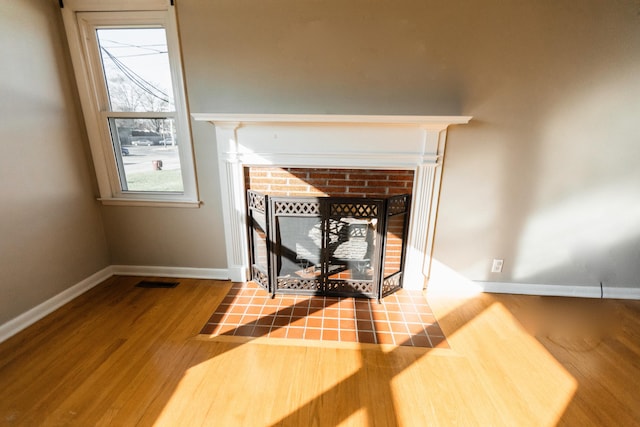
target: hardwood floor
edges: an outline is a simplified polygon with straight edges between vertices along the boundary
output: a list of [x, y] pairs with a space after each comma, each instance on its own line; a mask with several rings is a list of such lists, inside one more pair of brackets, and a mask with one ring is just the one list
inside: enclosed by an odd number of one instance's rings
[[146, 289], [133, 287], [141, 278], [113, 277], [0, 345], [0, 425], [41, 426], [51, 425], [266, 426], [276, 425], [297, 426], [451, 426], [640, 426], [640, 301], [611, 301], [482, 294], [466, 298], [436, 296], [428, 299], [452, 349], [432, 349], [351, 344], [347, 346], [261, 339], [251, 342], [217, 341], [196, 336], [230, 286], [229, 282], [185, 279], [174, 289]]

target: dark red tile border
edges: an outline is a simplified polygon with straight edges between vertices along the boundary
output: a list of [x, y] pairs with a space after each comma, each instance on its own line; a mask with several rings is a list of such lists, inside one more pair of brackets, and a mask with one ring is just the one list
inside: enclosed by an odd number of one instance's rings
[[422, 292], [402, 290], [383, 299], [379, 305], [375, 300], [313, 296], [277, 296], [273, 299], [253, 282], [245, 284], [235, 283], [201, 330], [200, 334], [235, 336], [351, 342], [434, 348], [450, 348]]

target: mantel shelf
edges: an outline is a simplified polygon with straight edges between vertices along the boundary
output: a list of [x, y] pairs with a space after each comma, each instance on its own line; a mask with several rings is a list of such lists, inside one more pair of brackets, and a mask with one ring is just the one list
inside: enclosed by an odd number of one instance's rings
[[397, 115], [323, 115], [301, 114], [244, 114], [222, 113], [191, 113], [193, 119], [197, 121], [205, 121], [216, 123], [259, 124], [338, 124], [365, 125], [389, 125], [412, 126], [433, 126], [444, 127], [457, 124], [466, 124], [471, 120], [472, 116], [419, 116], [413, 115], [409, 116]]

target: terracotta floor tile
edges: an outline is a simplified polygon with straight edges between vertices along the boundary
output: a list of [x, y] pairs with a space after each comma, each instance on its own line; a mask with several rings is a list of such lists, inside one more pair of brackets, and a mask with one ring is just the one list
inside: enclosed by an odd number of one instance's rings
[[398, 312], [400, 311], [400, 307], [399, 304], [395, 303], [384, 303], [384, 305], [385, 309], [389, 312]]
[[438, 348], [450, 348], [448, 343], [446, 339], [443, 337], [430, 337], [432, 346]]
[[374, 321], [386, 321], [388, 320], [387, 313], [384, 311], [375, 311], [371, 313]]
[[286, 326], [290, 324], [290, 317], [284, 316], [275, 316], [274, 319], [272, 327], [281, 327]]
[[404, 333], [408, 334], [408, 331], [407, 326], [403, 321], [402, 323], [396, 322], [391, 322], [389, 323], [390, 327], [390, 330], [394, 333]]
[[251, 336], [256, 337], [264, 337], [268, 336], [271, 328], [270, 326], [264, 326], [256, 325], [253, 331]]
[[357, 329], [359, 330], [372, 331], [373, 329], [373, 324], [371, 321], [367, 320], [358, 320], [356, 321]]
[[339, 327], [339, 319], [331, 319], [325, 318], [323, 321], [323, 328], [338, 329]]
[[306, 327], [321, 328], [322, 326], [323, 321], [321, 317], [307, 317], [307, 320]]
[[392, 334], [388, 333], [380, 332], [376, 332], [376, 338], [378, 343], [381, 344], [394, 344], [394, 342]]
[[225, 315], [225, 313], [221, 313], [215, 312], [214, 313], [209, 320], [208, 323], [215, 323], [213, 324], [221, 323], [221, 322]]
[[233, 333], [236, 327], [235, 325], [226, 325], [222, 324], [224, 325], [218, 325], [214, 333], [218, 334], [219, 335], [233, 335]]
[[322, 332], [322, 340], [337, 341], [339, 340], [338, 330], [328, 329], [323, 329]]
[[242, 315], [236, 314], [228, 314], [223, 318], [222, 323], [227, 324], [232, 324], [236, 325], [240, 323], [242, 318]]
[[263, 316], [266, 315], [273, 315], [278, 311], [278, 307], [276, 306], [266, 305], [262, 307], [261, 315]]
[[399, 345], [412, 346], [412, 338], [410, 334], [406, 333], [393, 333], [394, 340], [396, 345]]
[[307, 317], [305, 316], [300, 316], [296, 317], [292, 317], [290, 321], [290, 326], [293, 327], [303, 327], [303, 329], [306, 325]]
[[244, 314], [246, 315], [242, 316], [242, 319], [240, 323], [244, 325], [255, 322], [256, 320], [260, 318], [260, 315], [256, 314]]
[[293, 312], [293, 307], [285, 306], [287, 307], [279, 306], [277, 311], [276, 314], [278, 316], [291, 316]]
[[297, 339], [302, 339], [304, 336], [305, 328], [301, 327], [291, 327], [287, 328], [287, 333], [286, 337], [288, 338]]
[[374, 332], [364, 331], [359, 331], [357, 332], [358, 342], [365, 343], [376, 343], [376, 340]]
[[270, 339], [271, 338], [284, 338], [286, 337], [287, 329], [285, 328], [272, 328], [269, 334]]
[[294, 316], [306, 316], [308, 313], [308, 307], [301, 307], [297, 306], [293, 309], [292, 314]]
[[440, 328], [439, 325], [435, 324], [430, 324], [432, 325], [427, 326], [426, 330], [430, 336], [436, 335], [434, 336], [444, 336], [444, 334]]
[[408, 323], [422, 323], [421, 317], [417, 313], [405, 311], [403, 312], [404, 320]]
[[322, 329], [318, 328], [306, 328], [305, 330], [304, 339], [319, 340], [321, 339], [322, 335]]
[[411, 338], [413, 345], [419, 347], [431, 347], [431, 343], [429, 339], [426, 335], [413, 335]]
[[310, 308], [310, 310], [308, 316], [310, 318], [322, 318], [324, 317], [324, 313], [323, 310], [315, 308]]
[[357, 341], [357, 334], [355, 330], [342, 330], [342, 328], [339, 332], [340, 341], [349, 342], [353, 342]]
[[[280, 297], [280, 305], [283, 306], [291, 306], [295, 305], [296, 299], [295, 301], [295, 297], [291, 297], [287, 296], [289, 297]], [[275, 299], [278, 299], [277, 295]]]
[[378, 332], [390, 332], [391, 330], [390, 326], [388, 322], [374, 322], [373, 329]]
[[340, 329], [351, 329], [355, 330], [356, 328], [356, 321], [352, 319], [345, 319], [341, 318], [339, 322], [340, 324]]
[[412, 304], [412, 297], [408, 295], [397, 295], [397, 299], [400, 304]]
[[419, 334], [426, 335], [426, 330], [424, 325], [423, 324], [411, 323], [406, 324], [409, 333], [416, 335], [414, 334]]
[[400, 312], [389, 312], [387, 313], [388, 319], [389, 321], [394, 322], [404, 322], [405, 320], [403, 314]]
[[319, 307], [321, 308], [325, 306], [324, 299], [323, 297], [311, 297], [309, 301], [309, 307]]
[[239, 336], [252, 336], [252, 335], [255, 325], [240, 325], [234, 329], [234, 335]]
[[354, 319], [355, 317], [355, 311], [351, 309], [340, 309], [339, 311], [339, 315], [340, 319]]
[[333, 306], [339, 303], [339, 298], [335, 297], [325, 297], [325, 306], [328, 307]]
[[256, 325], [271, 327], [274, 321], [275, 317], [276, 316], [272, 316], [268, 315], [270, 316], [262, 316], [255, 321]]
[[349, 309], [353, 310], [355, 305], [352, 299], [350, 298], [343, 298], [338, 304], [338, 308], [343, 309]]
[[370, 310], [370, 302], [367, 300], [356, 300], [355, 302], [355, 306], [356, 310]]
[[339, 310], [334, 308], [327, 308], [325, 309], [324, 310], [324, 317], [327, 318], [334, 318], [338, 319], [339, 317]]
[[369, 320], [372, 318], [371, 311], [367, 310], [357, 310], [356, 309], [355, 314], [356, 319], [360, 320], [361, 319], [365, 320]]
[[243, 305], [235, 304], [237, 305], [230, 305], [228, 313], [231, 314], [240, 314], [240, 315], [244, 314], [247, 308], [247, 306]]
[[400, 306], [400, 311], [402, 311], [404, 313], [414, 312], [415, 310], [415, 305], [411, 303], [402, 303], [398, 306]]
[[260, 314], [262, 310], [262, 306], [260, 305], [249, 305], [251, 306], [247, 306], [245, 314], [254, 314], [258, 315]]
[[202, 328], [202, 329], [200, 333], [201, 334], [209, 335], [214, 333], [218, 325], [217, 324], [209, 323]]

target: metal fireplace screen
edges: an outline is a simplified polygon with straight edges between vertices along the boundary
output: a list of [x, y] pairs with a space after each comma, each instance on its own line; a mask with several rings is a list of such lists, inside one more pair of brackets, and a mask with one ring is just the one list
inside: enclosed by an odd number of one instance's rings
[[307, 197], [272, 197], [250, 190], [247, 192], [252, 280], [272, 294], [304, 294], [366, 297], [379, 299], [401, 288], [411, 195], [402, 195], [385, 198]]

